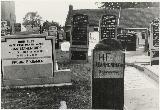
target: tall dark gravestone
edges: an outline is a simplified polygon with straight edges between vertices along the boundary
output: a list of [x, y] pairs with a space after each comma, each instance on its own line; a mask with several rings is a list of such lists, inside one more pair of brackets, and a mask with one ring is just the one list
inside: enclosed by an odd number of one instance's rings
[[70, 60], [73, 61], [87, 61], [88, 57], [88, 51], [89, 39], [88, 24], [88, 16], [83, 14], [75, 14], [74, 16], [73, 14], [72, 25], [71, 36], [70, 41], [71, 45], [70, 50]]
[[114, 15], [103, 15], [101, 18], [99, 25], [100, 25], [100, 40], [105, 38], [116, 39], [117, 35], [116, 37], [117, 33], [117, 17]]
[[88, 32], [88, 17], [87, 15], [79, 14], [75, 14], [73, 17], [72, 24], [71, 39], [71, 46], [74, 47], [78, 47], [83, 48], [81, 47], [87, 48], [88, 46], [88, 39], [89, 41]]
[[92, 58], [93, 58], [92, 61], [92, 109], [110, 109], [115, 110], [113, 109], [119, 110], [123, 110], [124, 102], [124, 77], [125, 59], [125, 55], [122, 51], [122, 48], [121, 43], [114, 39], [104, 39], [98, 43], [95, 47], [93, 51]]
[[55, 49], [58, 49], [59, 47], [59, 37], [58, 30], [56, 26], [51, 26], [49, 27], [48, 36], [54, 36], [55, 38]]
[[126, 33], [122, 34], [118, 34], [117, 37], [117, 41], [118, 39], [121, 43], [123, 48], [123, 50], [132, 51], [136, 51], [136, 34], [134, 33]]
[[159, 19], [154, 19], [151, 24], [150, 27], [151, 30], [150, 33], [151, 31], [150, 36], [150, 51], [151, 65], [159, 65]]

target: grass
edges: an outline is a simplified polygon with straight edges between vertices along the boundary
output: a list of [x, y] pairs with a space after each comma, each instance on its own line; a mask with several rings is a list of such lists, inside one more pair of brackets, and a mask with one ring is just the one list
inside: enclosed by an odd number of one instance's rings
[[59, 50], [58, 49], [56, 53], [58, 65], [60, 69], [66, 68], [70, 68], [71, 69], [72, 77], [72, 81], [73, 85], [72, 86], [54, 87], [46, 87], [26, 88], [23, 89], [19, 88], [2, 89], [1, 94], [1, 108], [4, 109], [58, 109], [60, 105], [60, 101], [66, 101], [67, 105], [67, 108], [72, 109], [90, 109], [91, 107], [91, 65], [90, 63], [80, 64], [73, 64], [69, 62], [69, 53], [63, 52]]

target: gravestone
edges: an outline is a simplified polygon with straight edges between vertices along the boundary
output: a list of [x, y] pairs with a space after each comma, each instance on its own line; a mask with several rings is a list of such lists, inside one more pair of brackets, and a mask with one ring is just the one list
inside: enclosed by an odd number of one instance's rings
[[25, 86], [36, 85], [53, 84], [66, 83], [70, 83], [71, 79], [69, 71], [65, 71], [67, 72], [65, 73], [62, 71], [56, 70], [56, 63], [55, 58], [56, 60], [55, 43], [55, 39], [54, 37], [38, 34], [35, 34], [31, 35], [18, 35], [6, 36], [2, 38], [1, 43], [2, 49], [1, 53], [2, 63], [2, 82], [3, 86]]
[[71, 36], [70, 40], [71, 44], [70, 51], [70, 59], [71, 61], [80, 62], [86, 62], [88, 59], [87, 54], [88, 56], [88, 49], [89, 41], [88, 22], [88, 16], [83, 14], [76, 14], [74, 15], [73, 16], [72, 23]]
[[55, 48], [58, 49], [59, 49], [59, 36], [58, 31], [56, 26], [51, 26], [49, 27], [48, 36], [54, 36], [55, 38]]
[[88, 26], [88, 16], [83, 14], [76, 14], [74, 15], [73, 16], [72, 24], [71, 37], [71, 41], [70, 39], [71, 43], [71, 47], [75, 47], [78, 48], [76, 47], [84, 48], [88, 48], [89, 39]]
[[95, 47], [93, 51], [92, 58], [93, 62], [92, 60], [92, 109], [102, 109], [123, 110], [124, 102], [124, 76], [125, 60], [125, 56], [123, 52], [122, 53], [122, 48], [121, 43], [114, 39], [104, 39], [98, 43]]
[[89, 35], [89, 43], [88, 56], [91, 56], [91, 53], [95, 46], [99, 41], [99, 32], [90, 32]]
[[101, 18], [99, 25], [101, 26], [99, 26], [100, 28], [100, 40], [106, 38], [116, 39], [117, 35], [116, 37], [117, 33], [117, 17], [114, 15], [103, 15]]
[[150, 32], [150, 51], [151, 65], [159, 65], [159, 19], [154, 19], [151, 24], [150, 27], [151, 31]]
[[126, 33], [122, 34], [118, 34], [117, 37], [117, 41], [118, 39], [121, 43], [123, 48], [123, 50], [132, 51], [136, 51], [136, 34], [134, 33]]
[[88, 59], [88, 49], [86, 48], [70, 48], [70, 59], [75, 62], [79, 63], [80, 62], [86, 62]]

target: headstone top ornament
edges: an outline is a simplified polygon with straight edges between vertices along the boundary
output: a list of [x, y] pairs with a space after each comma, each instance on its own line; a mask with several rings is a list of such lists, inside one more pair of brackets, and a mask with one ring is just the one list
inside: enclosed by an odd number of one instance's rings
[[102, 50], [113, 51], [114, 49], [114, 51], [118, 50], [122, 50], [123, 49], [121, 43], [118, 41], [114, 39], [105, 39], [101, 40], [95, 47], [95, 50]]

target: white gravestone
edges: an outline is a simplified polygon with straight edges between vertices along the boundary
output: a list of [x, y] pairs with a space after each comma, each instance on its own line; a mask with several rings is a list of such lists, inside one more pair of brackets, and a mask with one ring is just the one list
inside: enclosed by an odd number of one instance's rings
[[99, 32], [90, 32], [89, 35], [89, 43], [88, 56], [91, 56], [92, 51], [94, 48], [97, 43], [98, 45], [99, 39]]
[[53, 37], [37, 34], [33, 34], [35, 35], [19, 35], [7, 36], [3, 38], [2, 39], [2, 54], [2, 73], [3, 85], [6, 86], [20, 86], [39, 85], [61, 83], [65, 83], [71, 81], [69, 73], [71, 71], [60, 71], [56, 69], [56, 63], [55, 58], [56, 60], [55, 42], [55, 38]]
[[64, 51], [69, 51], [70, 47], [70, 43], [68, 42], [63, 42], [61, 45], [61, 50]]

